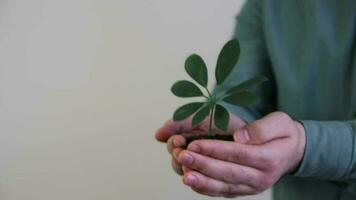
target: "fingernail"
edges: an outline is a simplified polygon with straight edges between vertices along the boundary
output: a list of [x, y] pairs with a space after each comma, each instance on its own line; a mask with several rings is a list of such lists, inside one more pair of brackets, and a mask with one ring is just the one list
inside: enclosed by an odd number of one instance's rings
[[184, 182], [186, 185], [191, 186], [195, 185], [197, 181], [197, 177], [194, 175], [190, 174], [185, 178]]
[[246, 129], [242, 129], [238, 131], [234, 134], [234, 138], [236, 142], [237, 141], [241, 143], [247, 143], [250, 139], [250, 137], [248, 131]]
[[191, 151], [198, 153], [200, 152], [200, 147], [197, 145], [193, 144], [188, 146], [188, 150]]
[[188, 153], [184, 153], [182, 156], [181, 160], [182, 159], [181, 163], [182, 161], [182, 164], [187, 165], [191, 165], [193, 161], [193, 157]]

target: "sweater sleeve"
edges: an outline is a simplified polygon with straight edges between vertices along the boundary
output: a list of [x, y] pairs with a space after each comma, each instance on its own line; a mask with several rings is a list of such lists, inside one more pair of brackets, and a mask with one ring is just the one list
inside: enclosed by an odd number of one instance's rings
[[300, 177], [311, 177], [326, 180], [345, 181], [356, 180], [356, 120], [343, 122], [337, 121], [311, 121], [301, 121], [305, 128], [307, 141], [304, 156], [300, 166], [296, 173], [293, 175]]
[[230, 112], [242, 118], [247, 122], [253, 121], [272, 111], [275, 104], [275, 86], [274, 81], [266, 47], [263, 28], [263, 8], [264, 0], [248, 0], [243, 7], [236, 19], [237, 23], [233, 37], [239, 39], [241, 48], [240, 58], [235, 68], [221, 86], [215, 88], [214, 93], [218, 93], [223, 92], [239, 83], [258, 75], [263, 75], [269, 78], [270, 80], [254, 91], [261, 98], [261, 102], [255, 105], [244, 108], [225, 103], [222, 105], [228, 108]]

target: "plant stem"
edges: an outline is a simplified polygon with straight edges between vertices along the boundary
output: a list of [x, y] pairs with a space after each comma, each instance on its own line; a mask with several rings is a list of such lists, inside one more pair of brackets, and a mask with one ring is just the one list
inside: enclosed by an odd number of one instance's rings
[[211, 136], [212, 136], [212, 132], [213, 118], [215, 110], [215, 105], [212, 105], [211, 111], [210, 114], [209, 129], [208, 135]]
[[212, 95], [207, 87], [204, 87], [207, 92], [208, 96], [208, 98], [207, 99], [211, 107], [210, 110], [211, 108], [210, 115], [209, 126], [208, 135], [211, 136], [212, 136], [212, 130], [213, 122], [213, 118], [215, 110], [215, 106], [216, 98], [215, 94], [214, 96]]
[[207, 91], [209, 98], [212, 98], [212, 96], [207, 87], [205, 87], [206, 92]]

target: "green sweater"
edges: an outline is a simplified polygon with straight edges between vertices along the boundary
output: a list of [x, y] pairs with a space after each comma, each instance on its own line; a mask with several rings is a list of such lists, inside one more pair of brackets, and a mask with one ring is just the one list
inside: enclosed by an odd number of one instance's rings
[[263, 99], [261, 103], [252, 107], [242, 108], [226, 105], [231, 108], [233, 113], [240, 116], [249, 122], [255, 120], [268, 113], [277, 110], [285, 112], [295, 119], [302, 122], [306, 131], [306, 147], [304, 157], [299, 168], [294, 174], [286, 175], [274, 186], [273, 195], [275, 200], [333, 200], [338, 199], [347, 200], [356, 199], [356, 57], [356, 0], [247, 0], [237, 19], [237, 25], [235, 35], [241, 42], [241, 55], [237, 70], [232, 73], [222, 87], [216, 88], [216, 92], [225, 90], [235, 84], [258, 74], [264, 74], [271, 80], [257, 91]]

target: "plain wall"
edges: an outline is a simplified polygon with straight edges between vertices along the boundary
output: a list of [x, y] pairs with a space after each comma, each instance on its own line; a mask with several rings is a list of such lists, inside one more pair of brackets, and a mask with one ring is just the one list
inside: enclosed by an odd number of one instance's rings
[[[194, 52], [201, 54], [206, 60], [210, 68], [214, 66], [219, 49], [231, 36], [235, 22], [234, 18], [244, 1], [194, 0], [110, 0], [0, 0], [0, 200], [152, 200], [211, 199], [195, 193], [182, 184], [180, 177], [174, 174], [170, 167], [170, 159], [163, 144], [156, 142], [153, 137], [156, 129], [171, 116], [175, 108], [185, 101], [176, 98], [169, 91], [171, 84], [178, 79], [186, 78], [183, 65], [186, 56]], [[242, 199], [269, 199], [270, 192], [261, 195]]]

